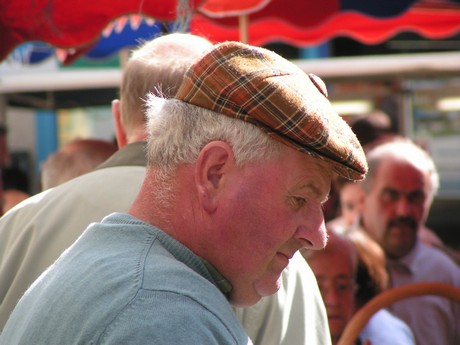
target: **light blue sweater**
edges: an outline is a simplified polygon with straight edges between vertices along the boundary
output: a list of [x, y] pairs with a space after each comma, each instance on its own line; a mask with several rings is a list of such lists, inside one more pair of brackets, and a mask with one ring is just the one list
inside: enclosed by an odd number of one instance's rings
[[19, 302], [6, 325], [0, 339], [2, 345], [54, 344], [58, 345], [77, 344], [219, 344], [251, 344], [249, 339], [240, 325], [223, 293], [217, 288], [211, 274], [202, 261], [189, 250], [167, 234], [126, 214], [112, 214], [99, 223], [91, 225], [74, 245], [69, 249], [36, 281]]

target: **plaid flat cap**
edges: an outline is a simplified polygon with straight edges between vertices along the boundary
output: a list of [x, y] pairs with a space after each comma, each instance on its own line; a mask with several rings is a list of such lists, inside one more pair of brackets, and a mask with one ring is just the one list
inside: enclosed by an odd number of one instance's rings
[[176, 99], [254, 124], [275, 139], [282, 142], [292, 148], [333, 163], [334, 170], [340, 175], [350, 180], [362, 180], [367, 172], [367, 163], [361, 145], [348, 125], [333, 109], [327, 98], [326, 88], [321, 79], [311, 74], [307, 74], [290, 62], [273, 52], [263, 48], [255, 47], [238, 42], [225, 42], [217, 45], [188, 70], [184, 80], [175, 97]]

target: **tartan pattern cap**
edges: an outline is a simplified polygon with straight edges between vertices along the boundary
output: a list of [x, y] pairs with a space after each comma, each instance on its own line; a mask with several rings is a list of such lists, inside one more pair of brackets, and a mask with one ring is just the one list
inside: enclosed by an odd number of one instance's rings
[[273, 52], [263, 48], [255, 47], [238, 42], [226, 42], [217, 45], [188, 70], [175, 98], [194, 105], [254, 124], [270, 136], [292, 148], [333, 163], [335, 172], [350, 180], [362, 180], [367, 172], [367, 163], [361, 145], [348, 125], [333, 109], [327, 98], [326, 88], [322, 80], [312, 74], [308, 75], [292, 63]]

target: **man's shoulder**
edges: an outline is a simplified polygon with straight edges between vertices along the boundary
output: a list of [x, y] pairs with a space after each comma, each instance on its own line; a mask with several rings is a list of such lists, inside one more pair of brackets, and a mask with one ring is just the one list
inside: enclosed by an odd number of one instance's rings
[[[89, 194], [96, 199], [101, 196], [100, 190], [105, 189], [113, 190], [113, 187], [121, 188], [120, 182], [132, 182], [131, 187], [135, 187], [136, 182], [140, 185], [144, 177], [146, 168], [141, 166], [117, 166], [93, 171], [75, 178], [51, 189], [43, 191], [28, 198], [17, 205], [6, 214], [0, 218], [0, 226], [6, 219], [16, 217], [28, 212], [34, 212], [45, 207], [49, 204], [62, 204], [62, 203], [85, 194]], [[95, 189], [90, 187], [97, 187]]]
[[444, 281], [460, 287], [460, 266], [450, 257], [440, 249], [420, 243], [417, 249], [417, 254], [413, 264], [415, 273], [419, 272], [426, 275], [430, 280], [437, 281]]
[[[94, 171], [71, 180], [63, 184], [35, 195], [23, 201], [0, 218], [0, 253], [5, 253], [7, 249], [11, 247], [11, 243], [18, 241], [28, 241], [39, 236], [51, 236], [49, 240], [57, 243], [61, 240], [55, 238], [57, 232], [67, 236], [72, 232], [81, 233], [89, 223], [100, 220], [107, 215], [114, 212], [125, 212], [132, 203], [143, 180], [145, 172], [145, 167], [137, 166], [128, 166], [126, 167], [115, 167]], [[130, 188], [121, 188], [128, 185]]]
[[424, 261], [430, 261], [439, 262], [440, 264], [455, 265], [455, 263], [444, 251], [439, 248], [422, 243], [419, 243], [418, 253], [417, 257]]

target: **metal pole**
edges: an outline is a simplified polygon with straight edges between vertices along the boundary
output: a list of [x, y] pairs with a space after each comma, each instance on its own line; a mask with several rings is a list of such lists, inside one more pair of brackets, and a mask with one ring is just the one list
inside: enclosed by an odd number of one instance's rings
[[0, 124], [6, 124], [6, 120], [7, 104], [7, 96], [4, 94], [0, 94]]
[[245, 14], [238, 16], [239, 23], [239, 27], [240, 41], [247, 44], [249, 41], [249, 15]]
[[413, 139], [414, 134], [413, 103], [413, 93], [411, 85], [411, 81], [402, 81], [401, 111], [402, 115], [400, 118], [400, 122], [401, 134], [409, 138]]

